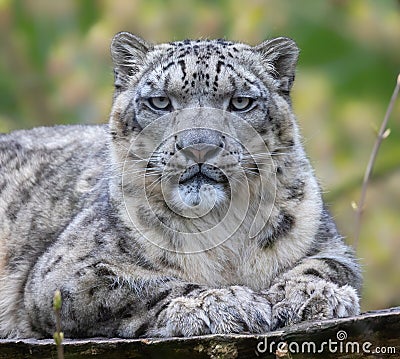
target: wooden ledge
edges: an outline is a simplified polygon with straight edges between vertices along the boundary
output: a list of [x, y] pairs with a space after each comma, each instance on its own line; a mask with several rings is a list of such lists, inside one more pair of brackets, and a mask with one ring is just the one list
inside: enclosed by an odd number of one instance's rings
[[[64, 340], [65, 358], [108, 358], [112, 359], [133, 358], [188, 358], [192, 359], [203, 358], [294, 358], [400, 358], [400, 307], [390, 309], [368, 312], [354, 317], [301, 323], [278, 331], [271, 332], [261, 335], [210, 335], [186, 338], [172, 338], [162, 339], [156, 338], [142, 339], [94, 338], [78, 340]], [[39, 340], [34, 339], [12, 340], [0, 340], [0, 359], [41, 358], [57, 358], [56, 348], [53, 339]]]

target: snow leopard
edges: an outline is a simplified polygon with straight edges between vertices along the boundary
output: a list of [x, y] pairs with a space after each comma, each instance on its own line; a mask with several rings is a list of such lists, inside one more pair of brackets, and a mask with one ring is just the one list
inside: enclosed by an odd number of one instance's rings
[[360, 266], [351, 247], [346, 245], [322, 199], [321, 190], [303, 146], [298, 124], [292, 109], [291, 96], [299, 53], [295, 40], [284, 37], [273, 38], [254, 46], [222, 39], [185, 40], [159, 44], [153, 44], [128, 32], [115, 34], [111, 44], [114, 75], [114, 90], [109, 121], [103, 125], [66, 125], [19, 130], [0, 136], [0, 338], [46, 338], [54, 334], [56, 318], [52, 306], [53, 294], [59, 289], [62, 298], [61, 323], [65, 337], [76, 338], [99, 336], [129, 338], [152, 337], [171, 337], [234, 333], [263, 333], [304, 321], [358, 315], [361, 280]]

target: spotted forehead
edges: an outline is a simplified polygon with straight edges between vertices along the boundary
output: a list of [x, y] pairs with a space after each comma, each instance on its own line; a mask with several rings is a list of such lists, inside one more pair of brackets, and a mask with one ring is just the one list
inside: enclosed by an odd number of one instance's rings
[[244, 44], [227, 41], [222, 39], [216, 40], [188, 40], [173, 42], [161, 45], [160, 48], [164, 55], [162, 60], [166, 60], [163, 68], [174, 65], [178, 61], [182, 61], [195, 58], [196, 60], [196, 64], [206, 64], [217, 59], [224, 63], [223, 60], [236, 59], [240, 58], [244, 51], [252, 50], [250, 46]]
[[217, 40], [186, 40], [174, 42], [169, 43], [171, 53], [175, 53], [180, 56], [185, 56], [189, 54], [202, 55], [210, 56], [222, 54], [222, 52], [232, 52], [230, 56], [233, 56], [234, 52], [239, 52], [241, 47], [246, 47], [247, 48], [250, 46], [221, 39]]
[[[227, 87], [232, 87], [232, 89], [237, 85], [237, 81], [241, 79], [245, 82], [251, 83], [255, 81], [244, 73], [240, 65], [244, 65], [250, 59], [254, 59], [254, 53], [252, 49], [249, 45], [218, 39], [220, 40], [186, 40], [159, 45], [155, 47], [153, 55], [153, 70], [155, 70], [154, 76], [148, 84], [152, 84], [153, 88], [161, 85], [163, 88], [168, 87], [172, 90], [182, 93], [196, 93], [200, 87], [202, 93], [210, 91], [215, 94], [221, 92], [220, 80], [224, 77], [229, 80], [230, 84], [225, 85], [222, 91], [228, 90]], [[231, 74], [226, 77], [226, 70]]]

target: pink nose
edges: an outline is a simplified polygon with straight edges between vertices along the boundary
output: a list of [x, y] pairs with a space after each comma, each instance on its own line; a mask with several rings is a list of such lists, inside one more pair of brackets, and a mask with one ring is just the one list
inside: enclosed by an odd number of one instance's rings
[[217, 155], [221, 150], [222, 148], [218, 146], [213, 145], [209, 144], [201, 143], [200, 144], [196, 144], [189, 146], [186, 147], [181, 150], [181, 152], [187, 159], [191, 159], [197, 163], [203, 163], [211, 159]]

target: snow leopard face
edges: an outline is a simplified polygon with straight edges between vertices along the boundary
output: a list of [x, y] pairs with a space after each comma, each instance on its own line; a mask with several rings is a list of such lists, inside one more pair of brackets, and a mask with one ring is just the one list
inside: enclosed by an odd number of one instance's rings
[[[288, 95], [294, 79], [294, 70], [298, 53], [297, 47], [292, 40], [285, 38], [270, 40], [255, 47], [223, 40], [188, 40], [153, 46], [128, 33], [119, 33], [112, 43], [112, 53], [115, 66], [115, 93], [111, 124], [115, 142], [130, 139], [125, 147], [137, 167], [138, 161], [147, 169], [146, 178], [149, 194], [160, 193], [182, 211], [198, 206], [208, 207], [226, 202], [234, 191], [234, 187], [246, 182], [244, 176], [254, 179], [262, 173], [276, 173], [270, 154], [295, 146], [296, 132], [290, 108]], [[137, 173], [128, 164], [125, 173]]]

